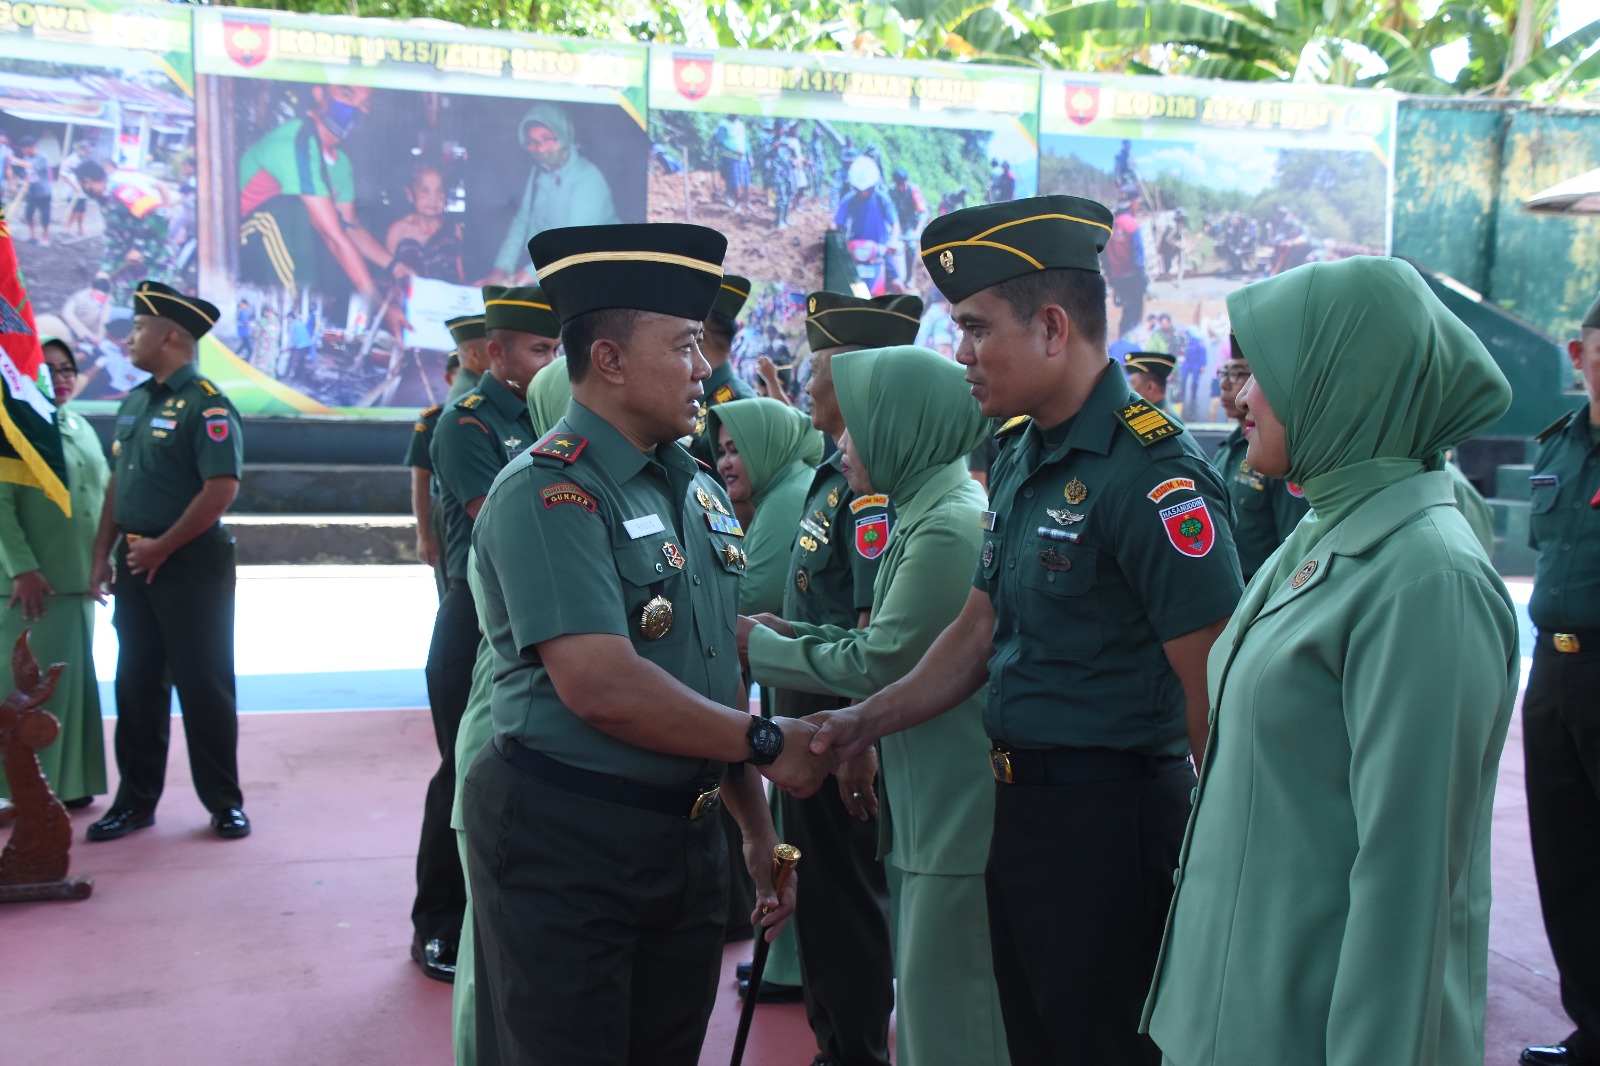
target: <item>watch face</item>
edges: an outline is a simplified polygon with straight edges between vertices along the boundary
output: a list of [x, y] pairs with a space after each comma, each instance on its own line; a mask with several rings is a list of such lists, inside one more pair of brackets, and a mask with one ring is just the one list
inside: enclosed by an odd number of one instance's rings
[[750, 735], [750, 744], [754, 752], [769, 759], [774, 758], [781, 752], [783, 745], [783, 732], [769, 720], [760, 719]]

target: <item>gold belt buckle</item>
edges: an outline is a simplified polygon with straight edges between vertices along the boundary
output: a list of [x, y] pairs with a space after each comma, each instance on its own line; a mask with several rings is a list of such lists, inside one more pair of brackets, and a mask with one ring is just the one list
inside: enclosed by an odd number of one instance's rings
[[1577, 634], [1563, 633], [1553, 633], [1553, 640], [1554, 646], [1558, 652], [1570, 654], [1578, 653], [1582, 648]]
[[990, 751], [991, 768], [994, 777], [998, 782], [1008, 784], [1015, 784], [1015, 779], [1008, 752], [995, 746]]
[[690, 812], [689, 819], [694, 820], [714, 811], [720, 806], [720, 786], [715, 786], [698, 794]]
[[141, 535], [129, 533], [125, 533], [123, 536], [126, 543], [131, 544], [145, 538]]

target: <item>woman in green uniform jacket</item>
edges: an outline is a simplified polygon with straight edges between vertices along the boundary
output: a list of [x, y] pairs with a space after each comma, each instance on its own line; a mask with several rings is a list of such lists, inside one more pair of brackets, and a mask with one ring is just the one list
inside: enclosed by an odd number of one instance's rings
[[[107, 792], [103, 731], [98, 686], [91, 654], [95, 602], [90, 583], [92, 549], [111, 472], [98, 439], [88, 422], [65, 408], [76, 378], [76, 361], [63, 341], [46, 341], [45, 357], [51, 368], [72, 511], [70, 518], [38, 488], [0, 482], [0, 592], [8, 601], [0, 623], [0, 642], [6, 661], [7, 694], [11, 691], [10, 649], [23, 629], [31, 629], [31, 647], [40, 664], [63, 662], [68, 666], [46, 708], [58, 718], [61, 728], [58, 740], [36, 754], [55, 795], [73, 807], [86, 806], [92, 796]], [[0, 773], [0, 797], [9, 797], [10, 788]]]
[[[458, 944], [453, 994], [452, 1030], [455, 1066], [473, 1066], [478, 1060], [476, 1040], [475, 938], [472, 924], [471, 887], [468, 881], [466, 912]], [[456, 747], [456, 767], [467, 767], [494, 734], [489, 704], [493, 685], [493, 659], [487, 641], [480, 641], [467, 706], [459, 726]], [[537, 441], [547, 434], [565, 413], [572, 397], [565, 356], [560, 356], [538, 371], [528, 386], [526, 400]], [[466, 773], [458, 771], [451, 821], [465, 868], [465, 831], [462, 816], [462, 788]], [[469, 561], [468, 579], [477, 603], [485, 602], [479, 594], [477, 567]]]
[[[926, 348], [898, 347], [838, 354], [831, 365], [850, 444], [862, 470], [846, 469], [856, 493], [887, 493], [896, 507], [896, 524], [885, 542], [871, 536], [875, 527], [847, 531], [852, 550], [883, 551], [868, 628], [855, 630], [762, 618], [758, 627], [743, 619], [752, 674], [763, 685], [863, 699], [906, 674], [963, 607], [981, 548], [984, 494], [967, 473], [966, 458], [989, 428], [957, 365]], [[899, 933], [896, 956], [898, 1061], [909, 1066], [932, 1062], [1005, 1063], [1008, 1059], [992, 969], [983, 875], [993, 819], [994, 787], [988, 767], [981, 692], [940, 718], [882, 740], [882, 774], [888, 802], [883, 823], [890, 845], [885, 859], [904, 873], [895, 891]]]
[[747, 499], [755, 512], [744, 534], [747, 568], [740, 581], [739, 604], [740, 614], [780, 611], [795, 530], [815, 468], [823, 456], [823, 439], [805, 414], [775, 399], [756, 398], [719, 403], [707, 410], [707, 436], [716, 443], [717, 468], [735, 504]]
[[1432, 295], [1414, 269], [1399, 260], [1364, 257], [1299, 268], [1229, 295], [1230, 323], [1255, 375], [1240, 394], [1253, 469], [1302, 484], [1313, 510], [1254, 577], [1208, 660], [1212, 728], [1144, 1025], [1170, 1063], [1180, 1066], [1251, 1063], [1446, 1066], [1483, 1062], [1492, 809], [1498, 762], [1517, 691], [1520, 657], [1514, 607], [1456, 503], [1443, 452], [1493, 423], [1508, 406], [1511, 390], [1479, 340]]

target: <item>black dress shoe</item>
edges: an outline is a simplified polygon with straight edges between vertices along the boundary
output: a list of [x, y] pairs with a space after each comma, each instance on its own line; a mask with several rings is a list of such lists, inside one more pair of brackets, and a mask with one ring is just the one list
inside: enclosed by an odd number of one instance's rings
[[153, 825], [155, 821], [153, 811], [139, 811], [129, 808], [113, 808], [103, 817], [89, 826], [86, 832], [86, 839], [92, 842], [114, 840], [127, 835], [132, 831]]
[[423, 970], [424, 974], [430, 978], [447, 983], [453, 983], [455, 978], [457, 946], [438, 938], [434, 938], [421, 945], [414, 939], [410, 949], [411, 956]]
[[83, 796], [73, 799], [63, 800], [63, 806], [69, 810], [76, 810], [86, 808], [93, 802], [93, 797], [89, 796]]
[[212, 816], [211, 825], [218, 837], [224, 839], [237, 839], [248, 836], [252, 830], [249, 820], [240, 808], [230, 808]]
[[1570, 1056], [1567, 1046], [1562, 1045], [1533, 1047], [1525, 1048], [1518, 1059], [1523, 1066], [1568, 1066], [1575, 1061]]
[[[757, 1003], [769, 1004], [797, 1003], [803, 1000], [803, 990], [801, 986], [780, 984], [763, 980], [757, 995]], [[749, 979], [743, 979], [738, 982], [738, 995], [742, 999], [747, 996], [749, 988]]]

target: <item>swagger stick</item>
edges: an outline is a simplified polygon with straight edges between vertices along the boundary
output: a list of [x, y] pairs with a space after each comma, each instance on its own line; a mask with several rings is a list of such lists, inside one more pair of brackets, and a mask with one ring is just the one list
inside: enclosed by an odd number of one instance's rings
[[[758, 926], [748, 985], [744, 999], [732, 1053], [731, 1066], [740, 1066], [759, 993], [770, 946], [763, 928]], [[781, 844], [774, 847], [772, 877], [775, 893], [780, 899], [791, 875], [802, 854], [793, 845]], [[763, 915], [770, 909], [764, 908]]]

